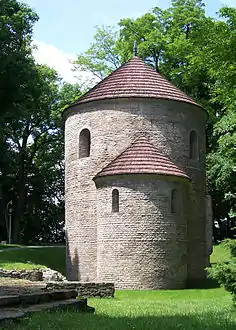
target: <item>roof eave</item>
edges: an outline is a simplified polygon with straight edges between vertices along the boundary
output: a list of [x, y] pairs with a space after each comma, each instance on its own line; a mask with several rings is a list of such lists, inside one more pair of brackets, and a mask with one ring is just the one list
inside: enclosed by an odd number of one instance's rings
[[193, 105], [197, 107], [202, 109], [206, 114], [207, 115], [207, 119], [209, 118], [209, 114], [208, 113], [205, 109], [204, 107], [197, 103], [193, 100], [191, 103], [191, 101], [174, 99], [161, 97], [159, 98], [155, 97], [141, 96], [125, 96], [119, 97], [115, 96], [117, 97], [105, 97], [97, 99], [85, 100], [79, 101], [76, 103], [74, 103], [65, 108], [62, 113], [62, 118], [64, 119], [68, 110], [69, 110], [77, 106], [78, 106], [91, 103], [94, 102], [96, 102], [108, 100], [121, 99], [145, 99], [164, 100], [166, 100], [184, 103]]
[[186, 175], [181, 175], [165, 173], [156, 173], [152, 172], [148, 173], [149, 172], [141, 173], [142, 172], [138, 173], [126, 172], [127, 173], [122, 173], [108, 174], [100, 175], [99, 173], [94, 176], [92, 180], [95, 182], [98, 179], [100, 179], [108, 177], [114, 177], [126, 175], [149, 175], [162, 176], [177, 177], [183, 179], [187, 179], [185, 180], [191, 181], [191, 178]]

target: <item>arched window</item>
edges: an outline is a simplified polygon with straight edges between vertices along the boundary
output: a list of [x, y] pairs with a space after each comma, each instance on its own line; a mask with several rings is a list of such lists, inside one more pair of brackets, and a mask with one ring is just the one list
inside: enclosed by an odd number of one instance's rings
[[195, 131], [191, 131], [190, 133], [189, 148], [189, 155], [190, 159], [196, 159], [194, 160], [198, 159], [198, 142], [197, 133]]
[[116, 189], [115, 188], [112, 192], [112, 212], [119, 212], [119, 191]]
[[171, 213], [177, 213], [178, 211], [178, 193], [176, 189], [172, 189], [171, 192]]
[[80, 132], [79, 139], [79, 158], [83, 158], [91, 156], [90, 155], [90, 146], [91, 142], [90, 131], [88, 129], [84, 129]]

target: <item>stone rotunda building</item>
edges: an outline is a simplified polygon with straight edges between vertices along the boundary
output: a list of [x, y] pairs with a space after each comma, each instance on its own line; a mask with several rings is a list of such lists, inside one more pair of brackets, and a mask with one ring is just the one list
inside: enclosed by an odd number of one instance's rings
[[205, 184], [205, 128], [206, 112], [193, 100], [178, 89], [139, 58], [135, 56], [99, 83], [65, 110], [65, 154], [66, 176], [65, 188], [66, 200], [67, 276], [68, 280], [114, 282], [116, 287], [122, 289], [164, 289], [184, 288], [189, 284], [195, 284], [204, 279], [205, 275], [204, 269], [208, 265], [210, 249], [209, 242], [210, 224], [209, 199], [206, 195]]

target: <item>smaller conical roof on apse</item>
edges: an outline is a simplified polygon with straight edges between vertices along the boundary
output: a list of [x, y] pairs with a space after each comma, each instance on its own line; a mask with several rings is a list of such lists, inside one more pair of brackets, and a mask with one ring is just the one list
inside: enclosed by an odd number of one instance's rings
[[151, 98], [173, 100], [193, 104], [200, 107], [196, 102], [176, 87], [174, 85], [148, 65], [143, 62], [139, 57], [135, 56], [120, 67], [100, 82], [71, 105], [74, 106], [94, 101], [121, 98]]
[[175, 176], [184, 178], [189, 179], [186, 173], [182, 170], [176, 165], [166, 156], [160, 152], [158, 150], [146, 137], [138, 137], [131, 146], [130, 146], [115, 159], [100, 171], [94, 178], [95, 179], [101, 177], [117, 175], [130, 174], [153, 174]]

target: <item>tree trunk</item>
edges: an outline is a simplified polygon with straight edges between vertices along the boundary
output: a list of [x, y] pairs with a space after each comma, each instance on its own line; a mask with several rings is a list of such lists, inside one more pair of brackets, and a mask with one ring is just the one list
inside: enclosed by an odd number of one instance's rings
[[26, 176], [25, 169], [26, 145], [27, 147], [28, 134], [24, 134], [22, 142], [22, 146], [19, 151], [19, 171], [17, 189], [17, 198], [16, 207], [15, 209], [12, 230], [13, 228], [12, 235], [12, 243], [19, 243], [19, 235], [21, 227], [21, 223], [23, 220], [23, 218], [25, 206], [26, 184], [25, 180]]

